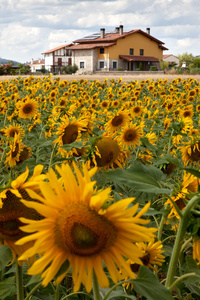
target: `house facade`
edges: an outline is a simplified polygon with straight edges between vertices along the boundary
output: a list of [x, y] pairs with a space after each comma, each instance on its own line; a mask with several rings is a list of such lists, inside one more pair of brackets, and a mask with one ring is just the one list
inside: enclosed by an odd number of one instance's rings
[[66, 44], [55, 48], [42, 53], [43, 54], [44, 54], [45, 65], [45, 69], [50, 72], [61, 72], [63, 67], [63, 66], [67, 66], [72, 64], [71, 50], [67, 47], [69, 47], [72, 45], [70, 44]]
[[32, 59], [30, 63], [26, 64], [30, 66], [30, 69], [32, 73], [40, 72], [42, 72], [40, 71], [45, 69], [45, 60], [41, 59], [35, 60]]
[[160, 67], [160, 61], [163, 60], [163, 50], [169, 50], [164, 45], [164, 43], [150, 35], [150, 30], [148, 27], [145, 32], [139, 29], [124, 32], [123, 25], [118, 26], [113, 32], [105, 32], [104, 28], [100, 29], [100, 32], [74, 41], [72, 45], [65, 48], [71, 51], [72, 65], [77, 64], [79, 73], [93, 73], [100, 70], [108, 71], [119, 70], [127, 70], [130, 71], [139, 70], [149, 71], [151, 66], [156, 66], [159, 71]]
[[165, 61], [169, 63], [169, 64], [173, 64], [174, 65], [179, 66], [180, 61], [178, 57], [177, 57], [172, 54], [166, 54], [168, 55], [163, 55], [163, 61]]

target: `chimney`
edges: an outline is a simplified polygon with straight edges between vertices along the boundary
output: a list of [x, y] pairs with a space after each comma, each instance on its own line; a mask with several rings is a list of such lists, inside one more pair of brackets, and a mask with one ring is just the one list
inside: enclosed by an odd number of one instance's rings
[[150, 28], [146, 28], [146, 33], [150, 35]]
[[115, 32], [118, 33], [119, 33], [119, 27], [115, 27]]
[[31, 64], [35, 63], [34, 62], [33, 57], [31, 60]]
[[123, 25], [120, 25], [119, 28], [119, 34], [122, 35], [123, 35]]
[[105, 28], [101, 28], [100, 31], [100, 38], [104, 38], [105, 36]]

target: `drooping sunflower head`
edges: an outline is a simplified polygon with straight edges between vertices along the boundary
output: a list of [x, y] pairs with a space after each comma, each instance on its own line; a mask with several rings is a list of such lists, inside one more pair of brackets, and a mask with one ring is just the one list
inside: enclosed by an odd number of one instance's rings
[[[17, 242], [17, 246], [33, 240], [37, 240], [32, 248], [25, 252], [19, 259], [25, 259], [36, 253], [40, 253], [40, 258], [31, 267], [28, 271], [29, 274], [38, 274], [42, 273], [43, 285], [46, 286], [56, 275], [62, 266], [67, 260], [70, 266], [56, 279], [56, 283], [60, 282], [66, 275], [71, 268], [74, 285], [74, 292], [78, 291], [82, 282], [85, 286], [87, 291], [90, 292], [92, 287], [92, 273], [94, 271], [98, 279], [98, 283], [104, 288], [109, 286], [109, 282], [102, 263], [104, 262], [113, 280], [116, 284], [121, 277], [119, 270], [121, 267], [125, 269], [131, 278], [135, 278], [135, 276], [128, 267], [126, 263], [126, 257], [129, 257], [137, 263], [141, 263], [142, 250], [135, 246], [135, 242], [151, 241], [154, 237], [155, 228], [148, 228], [144, 225], [148, 223], [148, 220], [140, 219], [147, 210], [150, 205], [146, 205], [137, 215], [138, 204], [128, 207], [134, 198], [128, 198], [109, 205], [109, 207], [102, 209], [104, 203], [108, 203], [110, 196], [110, 188], [103, 190], [98, 190], [94, 187], [95, 183], [91, 181], [91, 177], [95, 174], [96, 168], [89, 170], [83, 164], [82, 173], [74, 163], [74, 173], [68, 164], [64, 164], [56, 168], [60, 177], [58, 178], [55, 172], [51, 169], [47, 176], [48, 181], [44, 182], [40, 184], [41, 192], [42, 197], [31, 191], [30, 196], [39, 200], [42, 204], [29, 201], [22, 201], [26, 206], [34, 208], [44, 216], [44, 219], [39, 221], [29, 220], [22, 218], [21, 221], [27, 222], [28, 226], [23, 226], [23, 231], [32, 233]], [[133, 224], [137, 224], [136, 228]]]

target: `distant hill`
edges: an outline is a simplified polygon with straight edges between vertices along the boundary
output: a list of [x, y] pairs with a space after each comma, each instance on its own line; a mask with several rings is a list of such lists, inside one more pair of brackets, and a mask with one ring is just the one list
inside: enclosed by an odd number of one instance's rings
[[16, 66], [21, 62], [19, 62], [12, 60], [11, 60], [0, 58], [0, 66], [2, 64], [6, 64], [11, 61], [13, 61], [14, 66]]

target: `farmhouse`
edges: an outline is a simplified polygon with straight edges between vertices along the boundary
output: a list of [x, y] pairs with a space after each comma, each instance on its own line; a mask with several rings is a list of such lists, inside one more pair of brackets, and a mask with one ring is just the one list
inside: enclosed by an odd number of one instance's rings
[[93, 73], [100, 70], [108, 71], [115, 70], [126, 70], [130, 71], [139, 70], [149, 71], [151, 66], [155, 66], [158, 70], [160, 67], [159, 61], [163, 59], [163, 50], [169, 50], [164, 45], [164, 43], [150, 35], [150, 28], [147, 28], [145, 32], [139, 29], [124, 32], [123, 25], [118, 26], [113, 32], [106, 32], [104, 27], [99, 32], [74, 41], [74, 44], [67, 47], [66, 49], [71, 50], [72, 54], [72, 64], [76, 64], [82, 73]]
[[145, 32], [140, 29], [137, 29], [129, 31], [125, 31], [122, 24], [113, 31], [106, 32], [104, 27], [98, 32], [74, 41], [70, 44], [60, 46], [51, 50], [41, 53], [45, 55], [45, 69], [51, 72], [61, 72], [63, 66], [73, 65], [77, 65], [79, 73], [90, 74], [100, 71], [114, 71], [121, 70], [134, 71], [138, 70], [145, 71], [149, 71], [153, 66], [155, 70], [160, 70], [160, 61], [163, 60], [163, 50], [169, 50], [165, 47], [163, 42], [157, 39], [150, 34], [150, 28], [147, 28]]
[[44, 53], [45, 65], [45, 69], [50, 72], [61, 72], [63, 66], [67, 66], [72, 64], [71, 57], [71, 50], [67, 47], [69, 47], [73, 44], [66, 44], [55, 48], [42, 53], [43, 55]]

